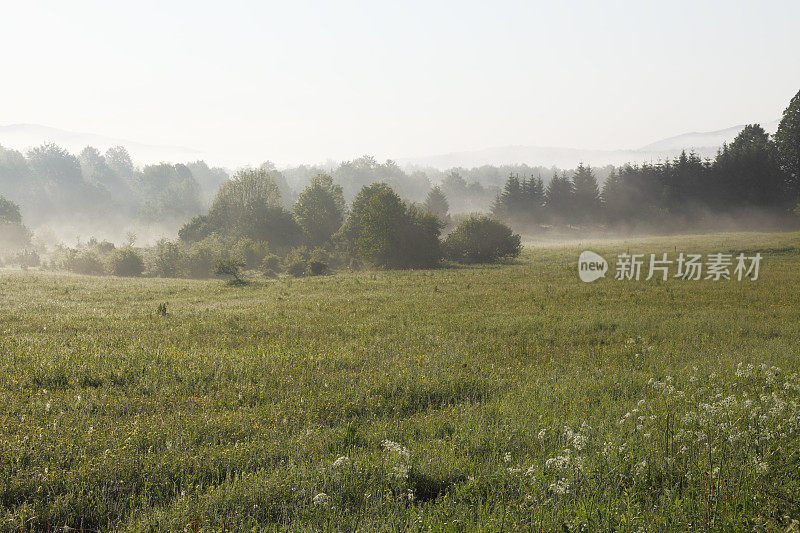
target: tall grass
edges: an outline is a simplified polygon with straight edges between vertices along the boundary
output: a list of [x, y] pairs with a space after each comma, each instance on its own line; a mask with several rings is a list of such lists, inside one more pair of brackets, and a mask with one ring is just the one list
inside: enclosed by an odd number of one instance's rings
[[[32, 272], [0, 274], [0, 525], [1, 529], [190, 530], [313, 529], [360, 530], [699, 530], [785, 529], [800, 517], [799, 364], [800, 235], [796, 234], [729, 234], [620, 241], [528, 249], [516, 264], [421, 271], [355, 273], [297, 280], [277, 279], [231, 288], [219, 281], [95, 278]], [[578, 281], [576, 259], [586, 246], [602, 254], [758, 250], [764, 255], [759, 281]]]

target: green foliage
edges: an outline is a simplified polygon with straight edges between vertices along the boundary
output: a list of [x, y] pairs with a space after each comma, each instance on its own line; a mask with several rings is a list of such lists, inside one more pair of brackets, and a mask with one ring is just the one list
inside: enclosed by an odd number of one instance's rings
[[318, 248], [312, 250], [309, 256], [306, 267], [306, 275], [313, 276], [325, 275], [329, 273], [329, 268], [330, 258], [328, 254], [324, 249]]
[[213, 273], [214, 267], [219, 259], [227, 259], [229, 256], [229, 248], [219, 235], [212, 234], [201, 241], [192, 245], [189, 249], [186, 255], [186, 269], [189, 277], [202, 279], [210, 277]]
[[283, 271], [283, 263], [280, 257], [274, 254], [267, 254], [262, 261], [261, 268], [263, 272], [269, 271], [274, 273], [278, 273]]
[[800, 197], [800, 90], [793, 98], [784, 112], [775, 136], [775, 141], [779, 162], [787, 180], [787, 186], [791, 195], [790, 200], [797, 201]]
[[486, 263], [519, 256], [521, 249], [521, 239], [519, 235], [514, 234], [510, 228], [501, 222], [487, 217], [471, 217], [458, 225], [452, 233], [448, 235], [444, 243], [444, 249], [447, 258], [454, 261], [473, 263]]
[[18, 205], [2, 196], [0, 196], [0, 224], [17, 225], [22, 225], [22, 216]]
[[429, 213], [435, 216], [444, 223], [448, 218], [449, 204], [446, 197], [439, 186], [436, 186], [430, 189], [423, 205], [425, 210]]
[[297, 246], [302, 241], [302, 231], [291, 212], [280, 206], [270, 206], [262, 204], [250, 206], [235, 228], [234, 235], [241, 236], [268, 243], [271, 249], [284, 253], [293, 246]]
[[241, 269], [246, 266], [245, 262], [239, 259], [233, 258], [228, 258], [224, 259], [218, 259], [216, 260], [213, 272], [215, 276], [227, 278], [230, 283], [237, 284], [241, 283], [243, 281], [241, 277]]
[[214, 232], [215, 226], [213, 222], [208, 215], [197, 215], [184, 224], [179, 230], [178, 233], [179, 238], [183, 241], [189, 243], [197, 242], [207, 237]]
[[572, 216], [571, 210], [574, 203], [574, 185], [564, 172], [560, 175], [556, 174], [547, 186], [545, 193], [546, 206], [550, 220], [554, 222], [563, 222]]
[[29, 246], [31, 242], [31, 233], [29, 229], [22, 224], [22, 217], [19, 206], [15, 203], [0, 195], [0, 256], [5, 251], [21, 250]]
[[18, 265], [25, 268], [36, 267], [41, 266], [41, 260], [39, 254], [34, 250], [27, 249], [29, 250], [23, 250], [12, 256], [10, 263]]
[[374, 184], [363, 188], [354, 201], [349, 218], [341, 233], [346, 242], [351, 253], [361, 260], [378, 267], [387, 268], [425, 268], [435, 266], [441, 258], [439, 238], [441, 223], [436, 217], [415, 208], [408, 208], [391, 188], [383, 184]]
[[173, 165], [166, 163], [145, 166], [140, 172], [136, 172], [134, 178], [134, 189], [140, 200], [139, 215], [148, 220], [162, 222], [178, 220], [184, 220], [199, 213], [202, 208], [202, 202], [200, 196], [200, 187], [187, 166], [181, 164]]
[[[161, 239], [154, 244], [148, 251], [147, 272], [153, 276], [169, 278], [172, 277], [180, 277], [185, 271], [185, 263], [188, 261], [181, 246], [177, 243], [169, 241], [165, 239]], [[209, 266], [204, 276], [196, 276], [199, 277], [208, 277]]]
[[545, 200], [545, 189], [541, 177], [520, 180], [519, 176], [512, 174], [507, 180], [503, 191], [495, 201], [491, 208], [492, 214], [499, 218], [517, 224], [525, 224], [544, 222], [543, 211]]
[[141, 255], [134, 249], [130, 247], [127, 247], [114, 250], [111, 254], [109, 262], [109, 267], [110, 273], [116, 276], [127, 277], [134, 277], [141, 276], [144, 271], [144, 262]]
[[301, 277], [307, 274], [308, 266], [308, 262], [310, 258], [310, 253], [306, 247], [299, 247], [292, 250], [288, 253], [284, 262], [286, 273], [294, 277]]
[[251, 269], [256, 269], [260, 267], [264, 258], [269, 254], [269, 245], [264, 241], [255, 241], [247, 237], [238, 239], [231, 248], [231, 256], [239, 259], [244, 262], [246, 268]]
[[307, 243], [311, 246], [321, 246], [327, 243], [335, 232], [341, 227], [344, 217], [345, 202], [341, 186], [334, 184], [332, 176], [321, 174], [312, 178], [311, 183], [299, 196], [294, 206], [295, 217], [304, 234]]
[[[209, 214], [217, 232], [222, 228], [239, 228], [244, 225], [254, 209], [265, 207], [280, 207], [280, 193], [274, 177], [267, 171], [263, 169], [249, 169], [238, 172], [219, 189]], [[240, 233], [244, 236], [254, 237], [255, 236], [244, 233]]]
[[[281, 194], [272, 171], [263, 168], [240, 171], [221, 187], [208, 214], [195, 217], [186, 223], [179, 231], [179, 236], [185, 243], [195, 243], [207, 238], [216, 232], [220, 237], [230, 240], [249, 239], [253, 241], [262, 241], [274, 250], [284, 252], [300, 243], [302, 236], [302, 230], [292, 214], [281, 206]], [[251, 269], [257, 267], [261, 257], [260, 252], [255, 252], [245, 259]]]
[[574, 213], [574, 217], [578, 222], [591, 223], [598, 223], [600, 220], [600, 211], [601, 205], [599, 188], [597, 180], [590, 166], [584, 166], [581, 162], [578, 166], [572, 179], [574, 190], [573, 205]]
[[58, 263], [60, 268], [74, 273], [86, 275], [104, 275], [106, 271], [103, 260], [97, 252], [93, 250], [85, 250], [67, 249], [63, 251]]

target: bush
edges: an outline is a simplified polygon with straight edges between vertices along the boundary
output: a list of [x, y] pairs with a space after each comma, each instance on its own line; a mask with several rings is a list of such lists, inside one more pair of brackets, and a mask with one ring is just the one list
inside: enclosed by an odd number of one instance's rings
[[514, 234], [508, 226], [496, 220], [486, 217], [472, 217], [459, 224], [456, 228], [446, 239], [444, 243], [444, 250], [447, 258], [454, 261], [470, 263], [476, 263], [495, 262], [504, 258], [517, 257], [521, 250], [521, 239], [519, 235]]
[[287, 273], [295, 277], [300, 277], [306, 274], [308, 263], [310, 255], [306, 247], [300, 247], [292, 250], [287, 256], [285, 262]]
[[148, 273], [154, 276], [172, 278], [181, 276], [185, 273], [184, 264], [186, 258], [180, 244], [175, 242], [171, 242], [165, 239], [160, 239], [150, 251], [148, 258]]
[[225, 259], [229, 257], [228, 248], [222, 240], [217, 234], [212, 234], [199, 242], [194, 244], [187, 254], [185, 263], [187, 273], [190, 277], [203, 279], [211, 276], [216, 263], [220, 259]]
[[22, 267], [38, 267], [41, 263], [39, 254], [33, 250], [23, 250], [14, 256], [11, 261], [12, 264], [16, 264]]
[[231, 256], [242, 260], [248, 269], [255, 269], [260, 266], [265, 256], [269, 254], [269, 245], [264, 241], [255, 241], [252, 239], [245, 237], [238, 240], [231, 249]]
[[60, 263], [61, 267], [71, 272], [87, 275], [101, 275], [105, 274], [105, 269], [100, 257], [95, 251], [90, 250], [80, 251], [73, 249], [67, 249]]
[[243, 283], [240, 270], [246, 266], [244, 262], [238, 259], [232, 258], [228, 258], [226, 259], [219, 259], [216, 261], [213, 273], [217, 276], [222, 277], [227, 277], [230, 284], [239, 284]]
[[214, 225], [208, 215], [198, 215], [193, 218], [182, 226], [178, 233], [179, 238], [183, 241], [189, 243], [201, 241], [212, 233], [214, 229]]
[[283, 271], [283, 266], [280, 257], [274, 254], [267, 254], [263, 259], [261, 265], [261, 270], [265, 271], [269, 270], [275, 273]]
[[312, 251], [306, 265], [306, 275], [313, 276], [324, 275], [329, 272], [329, 268], [330, 258], [325, 250], [318, 248]]
[[128, 247], [115, 250], [112, 254], [109, 262], [110, 270], [113, 275], [124, 277], [136, 277], [141, 276], [144, 270], [144, 261], [138, 252], [132, 248]]

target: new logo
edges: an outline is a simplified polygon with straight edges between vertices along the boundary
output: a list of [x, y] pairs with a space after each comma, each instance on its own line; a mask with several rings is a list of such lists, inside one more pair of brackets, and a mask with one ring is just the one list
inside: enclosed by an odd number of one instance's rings
[[604, 277], [608, 269], [608, 264], [604, 258], [595, 252], [589, 251], [585, 251], [580, 254], [578, 262], [578, 270], [580, 278], [583, 282], [592, 282], [602, 277]]

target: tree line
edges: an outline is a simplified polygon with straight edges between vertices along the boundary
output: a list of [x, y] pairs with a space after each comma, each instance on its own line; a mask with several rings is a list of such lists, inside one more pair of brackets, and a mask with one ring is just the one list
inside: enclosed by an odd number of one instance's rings
[[[493, 260], [514, 255], [514, 234], [505, 226], [486, 218], [450, 214], [461, 195], [484, 198], [493, 193], [492, 216], [516, 228], [534, 229], [561, 224], [586, 228], [639, 226], [654, 231], [686, 229], [720, 215], [746, 217], [757, 212], [781, 220], [800, 210], [800, 92], [785, 110], [776, 135], [770, 136], [758, 125], [748, 125], [710, 161], [686, 152], [670, 161], [594, 169], [582, 164], [570, 172], [551, 169], [549, 179], [527, 166], [516, 166], [501, 190], [465, 180], [458, 169], [451, 169], [436, 186], [424, 175], [412, 170], [413, 179], [392, 161], [381, 163], [368, 156], [339, 164], [330, 173], [306, 166], [278, 171], [269, 161], [257, 168], [246, 168], [229, 177], [225, 169], [211, 168], [201, 161], [185, 165], [165, 163], [136, 168], [124, 148], [113, 148], [103, 154], [89, 146], [77, 157], [50, 143], [28, 151], [25, 156], [16, 151], [0, 149], [0, 192], [29, 203], [21, 204], [0, 196], [0, 249], [15, 246], [22, 251], [16, 262], [33, 265], [38, 261], [31, 249], [31, 232], [23, 223], [27, 205], [34, 221], [84, 209], [110, 216], [129, 210], [145, 220], [171, 220], [180, 226], [178, 241], [161, 240], [154, 246], [135, 250], [133, 239], [122, 248], [94, 240], [72, 248], [61, 245], [48, 266], [89, 273], [133, 271], [168, 276], [206, 277], [214, 273], [216, 261], [232, 259], [243, 267], [271, 272], [314, 273], [335, 266], [363, 264], [388, 268], [428, 267], [445, 258], [456, 260]], [[491, 254], [475, 251], [483, 245], [470, 232], [478, 232], [506, 242], [490, 242]], [[301, 179], [308, 185], [298, 194], [290, 184]], [[531, 173], [520, 179], [519, 170]]]
[[685, 151], [672, 160], [656, 163], [628, 164], [611, 170], [601, 186], [593, 169], [580, 163], [571, 175], [557, 171], [546, 185], [541, 176], [520, 177], [514, 174], [508, 177], [502, 191], [496, 198], [491, 208], [494, 215], [516, 226], [524, 226], [529, 229], [544, 225], [559, 225], [622, 227], [639, 227], [673, 231], [710, 223], [715, 219], [751, 219], [753, 215], [769, 215], [773, 221], [797, 221], [791, 214], [800, 214], [800, 163], [800, 93], [797, 93], [784, 113], [776, 134], [770, 137], [759, 124], [746, 125], [730, 144], [724, 144], [714, 159], [702, 159], [694, 153]]

